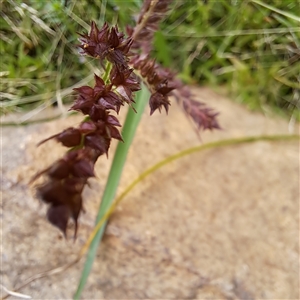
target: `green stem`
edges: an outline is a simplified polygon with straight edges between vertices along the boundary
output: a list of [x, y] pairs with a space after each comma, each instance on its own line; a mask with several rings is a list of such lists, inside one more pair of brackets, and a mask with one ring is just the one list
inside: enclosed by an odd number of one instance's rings
[[[127, 155], [130, 146], [134, 137], [136, 130], [141, 118], [146, 105], [148, 104], [149, 92], [146, 87], [143, 86], [142, 90], [137, 94], [135, 108], [138, 113], [129, 108], [122, 133], [123, 138], [125, 142], [123, 143], [119, 142], [116, 150], [102, 199], [96, 220], [96, 224], [100, 221], [110, 207], [115, 196]], [[106, 221], [95, 236], [88, 251], [87, 258], [82, 273], [80, 281], [73, 299], [80, 299], [83, 290], [92, 267], [93, 262], [95, 257], [99, 242], [100, 242], [104, 232], [106, 224]]]
[[112, 68], [112, 63], [111, 63], [107, 61], [105, 69], [105, 72], [102, 78], [105, 83], [107, 84], [109, 78], [110, 72]]
[[[236, 138], [229, 139], [217, 141], [197, 146], [186, 149], [170, 156], [162, 160], [150, 167], [139, 175], [117, 198], [114, 203], [114, 207], [140, 182], [148, 176], [156, 171], [162, 167], [176, 160], [188, 155], [208, 149], [219, 148], [228, 146], [248, 143], [252, 143], [262, 141], [279, 141], [300, 140], [300, 135], [263, 135], [261, 136], [255, 136]], [[108, 214], [107, 217], [108, 218], [110, 214]], [[111, 213], [114, 211], [112, 209]]]

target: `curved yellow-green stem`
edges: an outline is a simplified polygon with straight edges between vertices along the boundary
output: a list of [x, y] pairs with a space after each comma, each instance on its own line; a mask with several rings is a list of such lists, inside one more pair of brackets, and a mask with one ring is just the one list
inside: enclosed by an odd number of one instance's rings
[[264, 135], [262, 136], [257, 136], [240, 138], [236, 138], [224, 140], [213, 142], [198, 146], [192, 147], [170, 156], [154, 165], [146, 170], [141, 174], [119, 195], [96, 225], [93, 230], [88, 239], [86, 243], [81, 250], [79, 256], [83, 256], [86, 252], [98, 231], [104, 223], [110, 216], [113, 212], [116, 207], [135, 186], [144, 179], [151, 174], [162, 167], [178, 159], [193, 153], [202, 151], [202, 150], [239, 144], [256, 142], [261, 141], [274, 141], [293, 140], [300, 139], [300, 135], [276, 135], [272, 136]]

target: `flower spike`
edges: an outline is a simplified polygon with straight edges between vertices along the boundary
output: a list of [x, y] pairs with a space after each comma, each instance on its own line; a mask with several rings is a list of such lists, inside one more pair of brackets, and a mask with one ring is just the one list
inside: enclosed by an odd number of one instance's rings
[[[67, 153], [47, 168], [37, 174], [32, 178], [32, 182], [43, 176], [47, 179], [37, 187], [37, 195], [39, 199], [48, 205], [47, 217], [49, 222], [58, 228], [67, 238], [67, 231], [69, 220], [73, 220], [75, 226], [74, 233], [75, 239], [78, 231], [78, 220], [83, 209], [82, 193], [90, 177], [95, 177], [94, 166], [100, 156], [108, 153], [112, 139], [124, 142], [118, 127], [122, 126], [113, 112], [118, 114], [121, 107], [127, 104], [133, 108], [134, 98], [134, 93], [140, 89], [140, 81], [143, 81], [151, 93], [149, 101], [151, 116], [156, 110], [161, 111], [163, 107], [168, 114], [170, 103], [169, 96], [175, 96], [182, 108], [196, 124], [199, 129], [220, 129], [216, 118], [218, 114], [202, 104], [194, 100], [189, 90], [176, 78], [174, 73], [158, 64], [155, 59], [151, 58], [152, 41], [154, 33], [158, 28], [159, 22], [168, 11], [171, 0], [145, 0], [135, 28], [127, 27], [128, 38], [115, 26], [111, 27], [106, 23], [99, 29], [94, 21], [91, 22], [91, 28], [89, 34], [80, 34], [80, 54], [90, 56], [98, 60], [107, 73], [104, 79], [95, 74], [94, 79], [94, 86], [83, 86], [74, 89], [76, 99], [70, 109], [81, 112], [86, 118], [76, 127], [71, 127], [40, 142], [39, 145], [53, 139], [69, 149]], [[104, 63], [110, 65], [105, 70]]]

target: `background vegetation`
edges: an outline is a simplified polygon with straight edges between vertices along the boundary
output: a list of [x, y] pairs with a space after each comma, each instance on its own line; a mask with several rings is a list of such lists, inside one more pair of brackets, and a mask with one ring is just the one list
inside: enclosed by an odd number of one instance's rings
[[[234, 99], [245, 104], [251, 109], [260, 110], [266, 113], [275, 111], [287, 117], [300, 120], [299, 108], [300, 104], [300, 0], [274, 0], [270, 1], [250, 0], [204, 0], [180, 1], [174, 0], [174, 6], [155, 38], [155, 55], [162, 64], [178, 71], [181, 78], [189, 84], [211, 85], [229, 94]], [[54, 0], [50, 1], [18, 0], [0, 0], [1, 10], [0, 24], [1, 96], [1, 113], [24, 110], [29, 110], [32, 116], [48, 106], [55, 104], [61, 105], [73, 100], [70, 93], [75, 86], [92, 81], [92, 73], [98, 69], [91, 60], [79, 56], [76, 46], [78, 37], [77, 32], [85, 32], [89, 30], [90, 21], [94, 20], [101, 26], [104, 21], [113, 24], [117, 23], [122, 30], [128, 24], [133, 24], [134, 16], [138, 13], [142, 0], [125, 1], [119, 0], [94, 1], [84, 0]]]

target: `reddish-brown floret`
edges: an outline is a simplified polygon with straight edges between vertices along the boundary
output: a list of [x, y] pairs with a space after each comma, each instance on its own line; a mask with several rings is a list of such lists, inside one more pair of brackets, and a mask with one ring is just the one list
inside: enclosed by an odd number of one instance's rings
[[98, 28], [95, 22], [92, 22], [90, 34], [82, 35], [80, 39], [81, 43], [80, 47], [81, 49], [81, 54], [86, 54], [95, 58], [99, 58], [102, 62], [106, 59], [121, 68], [127, 68], [127, 56], [129, 55], [129, 51], [132, 44], [132, 39], [130, 38], [125, 39], [124, 34], [119, 32], [117, 26], [115, 26], [110, 29], [106, 22], [100, 30]]
[[219, 113], [213, 111], [213, 109], [206, 107], [203, 103], [187, 98], [182, 102], [183, 106], [183, 108], [185, 111], [192, 119], [196, 124], [198, 128], [199, 129], [204, 129], [202, 130], [210, 129], [208, 130], [216, 129], [220, 129], [220, 127], [218, 123], [216, 118]]
[[111, 90], [112, 86], [111, 84], [105, 85], [104, 81], [99, 77], [95, 74], [95, 80], [96, 82], [94, 88], [87, 86], [85, 86], [78, 88], [73, 89], [79, 94], [74, 104], [69, 110], [77, 110], [82, 112], [83, 114], [87, 114], [91, 116], [91, 113], [95, 115], [93, 111], [90, 111], [94, 108], [105, 110], [111, 109], [119, 112], [121, 105], [123, 105], [123, 102], [117, 94]]

